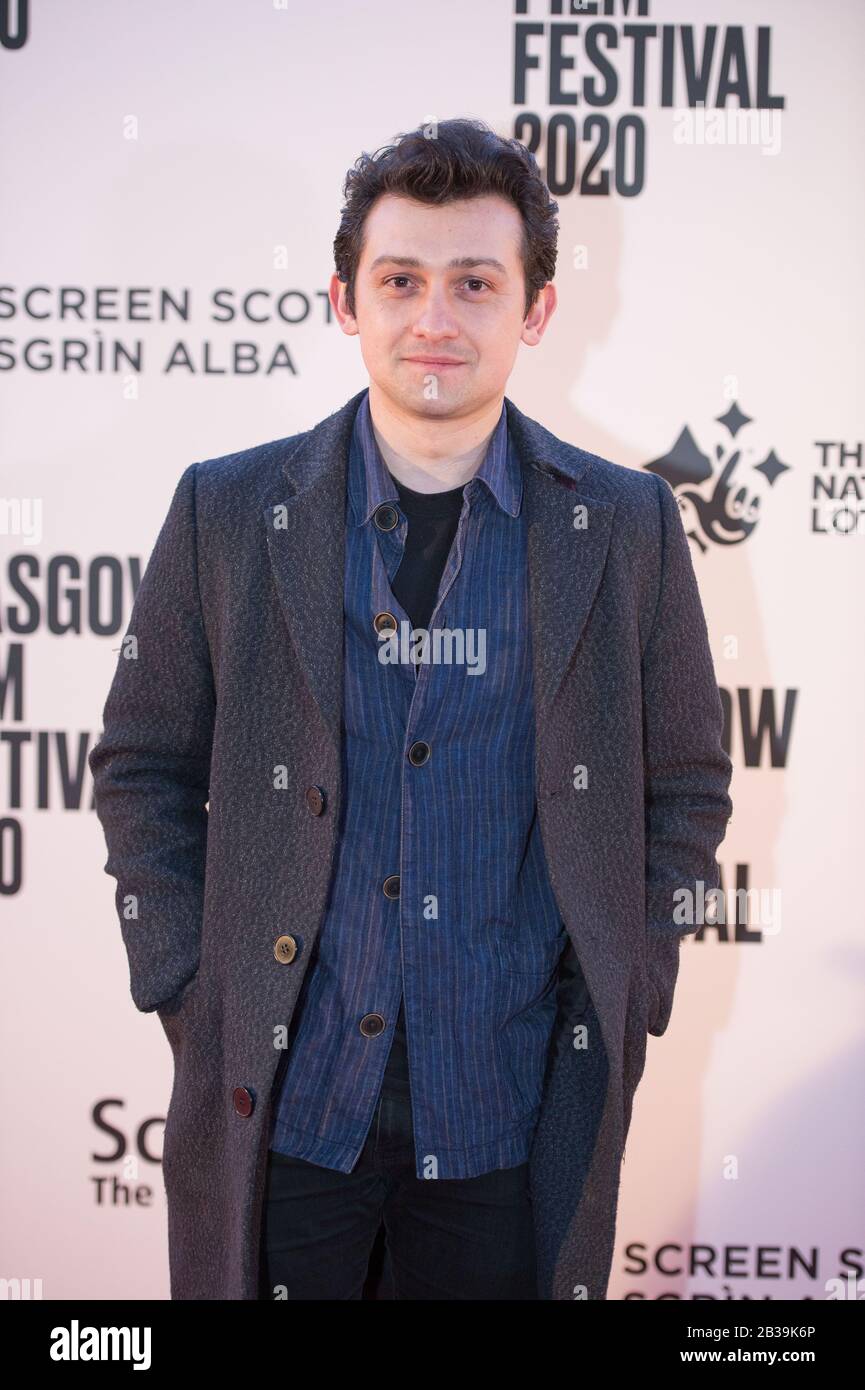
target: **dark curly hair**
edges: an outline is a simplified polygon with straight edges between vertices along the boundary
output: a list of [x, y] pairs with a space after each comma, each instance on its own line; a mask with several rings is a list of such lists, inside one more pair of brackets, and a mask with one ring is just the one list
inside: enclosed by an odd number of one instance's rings
[[381, 148], [371, 155], [364, 151], [347, 174], [343, 188], [345, 199], [339, 228], [333, 246], [337, 277], [347, 285], [346, 299], [350, 314], [355, 315], [355, 281], [362, 250], [365, 218], [376, 199], [383, 194], [401, 195], [430, 204], [497, 194], [510, 200], [521, 213], [523, 228], [521, 251], [525, 283], [525, 315], [530, 310], [540, 289], [554, 277], [557, 253], [558, 205], [551, 197], [534, 156], [518, 140], [501, 137], [482, 121], [462, 118], [438, 122], [431, 137], [423, 125], [411, 132], [399, 134], [395, 143]]

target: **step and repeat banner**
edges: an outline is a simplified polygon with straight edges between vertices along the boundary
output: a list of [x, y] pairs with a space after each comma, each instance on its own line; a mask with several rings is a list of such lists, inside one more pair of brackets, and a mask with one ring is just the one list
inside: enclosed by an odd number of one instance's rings
[[659, 471], [678, 493], [700, 584], [724, 706], [735, 812], [719, 854], [724, 890], [717, 921], [684, 942], [673, 1020], [663, 1038], [650, 1037], [623, 1166], [611, 1299], [822, 1299], [865, 1297], [865, 1226], [862, 1197], [865, 945], [861, 886], [863, 651], [863, 176], [865, 7], [856, 0], [598, 0], [443, 0], [434, 7], [408, 0], [255, 1], [22, 0], [0, 4], [0, 164], [6, 211], [0, 230], [0, 548], [0, 974], [3, 1126], [0, 1130], [0, 1275], [4, 1297], [168, 1298], [166, 1215], [159, 1157], [172, 1058], [157, 1017], [135, 1011], [87, 764], [139, 580], [180, 475], [188, 464], [309, 428], [367, 384], [357, 339], [342, 335], [326, 300], [344, 176], [356, 157], [425, 122], [475, 116], [533, 149], [560, 208], [558, 309], [539, 348], [522, 347], [506, 394], [556, 434], [630, 468]]

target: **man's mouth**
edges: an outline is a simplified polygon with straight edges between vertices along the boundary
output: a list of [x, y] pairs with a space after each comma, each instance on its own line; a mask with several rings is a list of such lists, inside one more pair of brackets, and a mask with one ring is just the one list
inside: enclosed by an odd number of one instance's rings
[[405, 359], [405, 360], [429, 367], [433, 367], [437, 368], [461, 366], [466, 364], [462, 359], [456, 359], [412, 356]]

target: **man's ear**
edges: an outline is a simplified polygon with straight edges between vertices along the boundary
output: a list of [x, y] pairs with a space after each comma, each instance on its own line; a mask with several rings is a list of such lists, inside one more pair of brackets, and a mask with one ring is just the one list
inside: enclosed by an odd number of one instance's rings
[[333, 311], [342, 331], [349, 336], [357, 335], [359, 331], [356, 318], [349, 306], [348, 285], [334, 272], [330, 281], [328, 295]]
[[530, 309], [524, 321], [521, 339], [526, 345], [535, 346], [539, 343], [557, 306], [557, 292], [553, 282], [549, 281], [537, 292]]

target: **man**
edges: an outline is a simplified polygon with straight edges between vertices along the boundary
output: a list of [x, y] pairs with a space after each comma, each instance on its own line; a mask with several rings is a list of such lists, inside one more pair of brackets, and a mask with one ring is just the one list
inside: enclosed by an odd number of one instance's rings
[[691, 558], [673, 494], [664, 481], [605, 461], [552, 436], [503, 395], [519, 344], [538, 346], [555, 305], [556, 210], [530, 153], [474, 121], [448, 121], [358, 161], [348, 177], [330, 295], [342, 331], [358, 335], [370, 386], [312, 430], [185, 469], [143, 579], [91, 762], [137, 1008], [159, 1013], [176, 1066], [163, 1146], [173, 1298], [360, 1299], [374, 1237], [385, 1224], [390, 1295], [404, 1299], [603, 1299], [608, 1285], [622, 1155], [649, 1034], [662, 1035], [670, 1018], [682, 931], [673, 894], [719, 884], [715, 854], [731, 810], [721, 710]]

